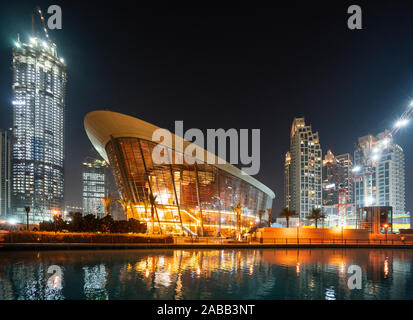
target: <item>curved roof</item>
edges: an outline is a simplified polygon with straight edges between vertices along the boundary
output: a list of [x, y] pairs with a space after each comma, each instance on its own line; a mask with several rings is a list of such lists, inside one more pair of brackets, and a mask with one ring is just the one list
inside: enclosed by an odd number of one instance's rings
[[[87, 135], [95, 148], [102, 157], [108, 162], [108, 159], [105, 148], [112, 136], [115, 138], [139, 138], [145, 140], [152, 141], [152, 136], [154, 131], [160, 128], [152, 124], [136, 118], [116, 112], [97, 110], [89, 113], [85, 116], [84, 125]], [[207, 155], [215, 157], [216, 161], [213, 165], [247, 182], [265, 193], [273, 199], [275, 195], [273, 191], [252, 177], [244, 173], [239, 169], [232, 165], [226, 162], [223, 164], [218, 164], [218, 158], [204, 149], [204, 159], [207, 159]], [[175, 149], [175, 141], [182, 142], [185, 151], [187, 145], [192, 143], [182, 138], [171, 133], [173, 138], [173, 149]]]

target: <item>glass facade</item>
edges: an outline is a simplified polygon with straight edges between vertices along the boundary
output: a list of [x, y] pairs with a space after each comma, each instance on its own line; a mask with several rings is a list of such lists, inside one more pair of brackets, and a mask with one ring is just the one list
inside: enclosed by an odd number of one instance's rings
[[37, 38], [31, 38], [29, 43], [16, 42], [13, 52], [13, 125], [14, 140], [12, 155], [13, 159], [12, 170], [12, 198], [13, 214], [21, 221], [26, 221], [24, 206], [31, 206], [30, 221], [34, 223], [51, 218], [51, 213], [55, 210], [62, 210], [64, 190], [64, 119], [66, 74], [65, 65], [58, 55], [55, 47], [44, 42]]
[[[174, 161], [175, 151], [165, 149], [173, 164], [155, 164], [152, 160], [152, 152], [157, 143], [137, 138], [111, 138], [106, 147], [106, 152], [119, 190], [123, 200], [130, 204], [127, 211], [128, 217], [132, 217], [147, 223], [149, 232], [160, 232], [168, 234], [181, 234], [205, 236], [234, 236], [237, 232], [237, 224], [241, 232], [246, 232], [259, 224], [260, 218], [264, 222], [267, 214], [266, 209], [272, 207], [272, 197], [240, 178], [236, 177], [213, 165], [203, 163], [198, 160], [193, 164], [186, 163], [178, 164]], [[241, 208], [242, 212], [238, 219], [233, 209], [238, 204]]]
[[107, 196], [106, 175], [106, 161], [95, 160], [93, 161], [88, 161], [83, 163], [82, 183], [83, 187], [83, 215], [92, 214], [98, 217], [105, 217], [105, 207], [103, 203], [102, 198]]

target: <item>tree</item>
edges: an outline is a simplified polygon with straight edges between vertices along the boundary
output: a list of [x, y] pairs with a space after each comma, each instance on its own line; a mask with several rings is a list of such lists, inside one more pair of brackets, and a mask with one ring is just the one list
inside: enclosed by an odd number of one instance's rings
[[290, 218], [296, 215], [296, 211], [294, 210], [289, 210], [289, 208], [288, 207], [284, 207], [279, 214], [280, 217], [284, 217], [286, 220], [286, 224], [288, 229], [289, 227], [289, 222]]
[[267, 209], [268, 217], [268, 227], [271, 227], [271, 218], [272, 218], [271, 214], [272, 208], [267, 208], [266, 211]]
[[111, 197], [103, 197], [101, 198], [105, 208], [105, 211], [106, 215], [110, 215], [110, 207], [111, 205], [114, 201], [115, 200]]
[[83, 217], [83, 231], [90, 232], [96, 232], [98, 229], [98, 221], [95, 215], [91, 214], [89, 214]]
[[106, 215], [106, 216], [99, 219], [99, 230], [102, 232], [111, 232], [111, 231], [113, 227], [114, 221], [111, 215]]
[[262, 222], [262, 218], [265, 212], [265, 210], [260, 210], [258, 211], [259, 221], [259, 226], [261, 226]]
[[315, 222], [315, 227], [317, 230], [318, 226], [318, 222], [320, 219], [323, 220], [325, 219], [325, 215], [322, 210], [321, 208], [313, 208], [311, 211], [310, 215], [306, 217], [309, 220], [314, 220]]
[[242, 208], [240, 204], [241, 203], [237, 203], [233, 208], [236, 218], [236, 236], [239, 241], [241, 237], [241, 220]]
[[162, 235], [162, 231], [160, 223], [159, 217], [156, 211], [156, 200], [157, 196], [156, 195], [154, 196], [151, 192], [149, 195], [149, 201], [151, 206], [151, 210], [152, 226], [152, 230], [154, 234], [154, 221], [155, 211], [156, 213], [159, 226], [159, 231]]
[[27, 225], [27, 231], [29, 231], [29, 220], [30, 206], [25, 206], [26, 215], [27, 219], [26, 221]]
[[[123, 198], [117, 201], [122, 205], [123, 209], [124, 207], [125, 219], [128, 220], [128, 208], [131, 207], [131, 201], [126, 199], [127, 198]], [[132, 215], [133, 217], [133, 212]]]
[[76, 232], [81, 232], [83, 227], [83, 217], [82, 213], [78, 212], [69, 212], [70, 222], [68, 226], [69, 231]]

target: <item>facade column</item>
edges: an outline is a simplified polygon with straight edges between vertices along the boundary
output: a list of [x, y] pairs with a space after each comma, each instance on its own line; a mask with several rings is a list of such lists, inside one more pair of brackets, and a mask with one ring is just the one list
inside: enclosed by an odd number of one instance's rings
[[201, 204], [200, 194], [199, 185], [198, 168], [197, 164], [195, 161], [195, 166], [196, 182], [196, 186], [197, 196], [198, 204], [200, 212], [201, 226], [201, 235], [204, 236], [204, 231], [203, 218], [203, 214]]
[[220, 238], [221, 236], [221, 204], [220, 187], [220, 169], [217, 168], [217, 187], [218, 205], [218, 220], [219, 218], [218, 227], [218, 234]]
[[171, 158], [170, 157], [168, 149], [166, 147], [166, 151], [168, 156], [170, 173], [173, 187], [175, 200], [177, 205], [178, 212], [181, 226], [182, 232], [184, 235], [184, 230], [182, 218], [180, 208], [180, 206], [177, 194], [176, 188], [173, 171]]
[[[149, 177], [145, 159], [144, 156], [141, 144], [141, 140], [139, 139], [138, 139], [138, 143], [140, 152], [142, 159], [142, 161], [144, 166], [145, 174], [148, 184], [150, 192], [153, 198], [153, 193], [151, 183]], [[162, 234], [162, 230], [159, 217], [155, 203], [154, 202], [154, 207], [160, 231], [161, 235]]]

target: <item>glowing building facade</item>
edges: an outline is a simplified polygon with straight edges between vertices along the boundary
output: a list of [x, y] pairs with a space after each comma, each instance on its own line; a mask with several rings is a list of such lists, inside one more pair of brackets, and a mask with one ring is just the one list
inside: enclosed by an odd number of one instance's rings
[[82, 180], [83, 192], [83, 215], [92, 214], [98, 217], [104, 217], [105, 213], [105, 208], [103, 203], [102, 198], [107, 196], [106, 166], [106, 161], [95, 160], [91, 161], [85, 161], [83, 164]]
[[289, 208], [296, 211], [303, 223], [313, 208], [321, 208], [322, 204], [322, 157], [319, 139], [318, 132], [313, 132], [310, 125], [306, 125], [304, 118], [294, 118], [292, 125], [290, 139], [289, 161], [288, 170], [284, 171], [290, 176], [285, 178], [288, 183], [289, 188], [286, 194], [289, 198], [285, 202], [289, 201]]
[[[232, 236], [239, 231], [246, 232], [259, 224], [259, 216], [264, 222], [267, 214], [266, 209], [271, 209], [274, 194], [271, 190], [259, 182], [228, 163], [222, 164], [207, 164], [187, 153], [182, 164], [174, 160], [182, 155], [174, 145], [165, 151], [172, 160], [169, 164], [156, 164], [153, 159], [153, 149], [160, 143], [152, 141], [152, 133], [159, 128], [141, 120], [117, 113], [105, 111], [96, 111], [88, 114], [85, 119], [85, 128], [91, 142], [103, 158], [109, 162], [122, 198], [128, 205], [127, 215], [148, 223], [148, 230], [170, 234], [179, 234], [211, 236]], [[180, 141], [185, 147], [191, 143], [175, 135], [173, 141]], [[233, 207], [241, 207], [241, 212], [237, 215]]]
[[1, 131], [0, 129], [0, 219], [7, 217], [11, 210], [11, 152], [12, 134], [12, 130], [7, 130]]
[[57, 56], [56, 46], [48, 44], [38, 38], [31, 38], [28, 44], [17, 41], [13, 50], [13, 124], [14, 140], [12, 156], [12, 210], [17, 219], [25, 221], [24, 206], [30, 206], [30, 220], [35, 223], [51, 217], [51, 213], [56, 210], [62, 210], [64, 190], [64, 126], [66, 74], [64, 61]]
[[405, 162], [403, 149], [398, 145], [394, 143], [388, 131], [386, 131], [374, 136], [370, 135], [359, 138], [354, 153], [354, 166], [353, 170], [354, 180], [355, 201], [357, 208], [376, 206], [389, 206], [393, 208], [393, 213], [394, 217], [405, 214]]

